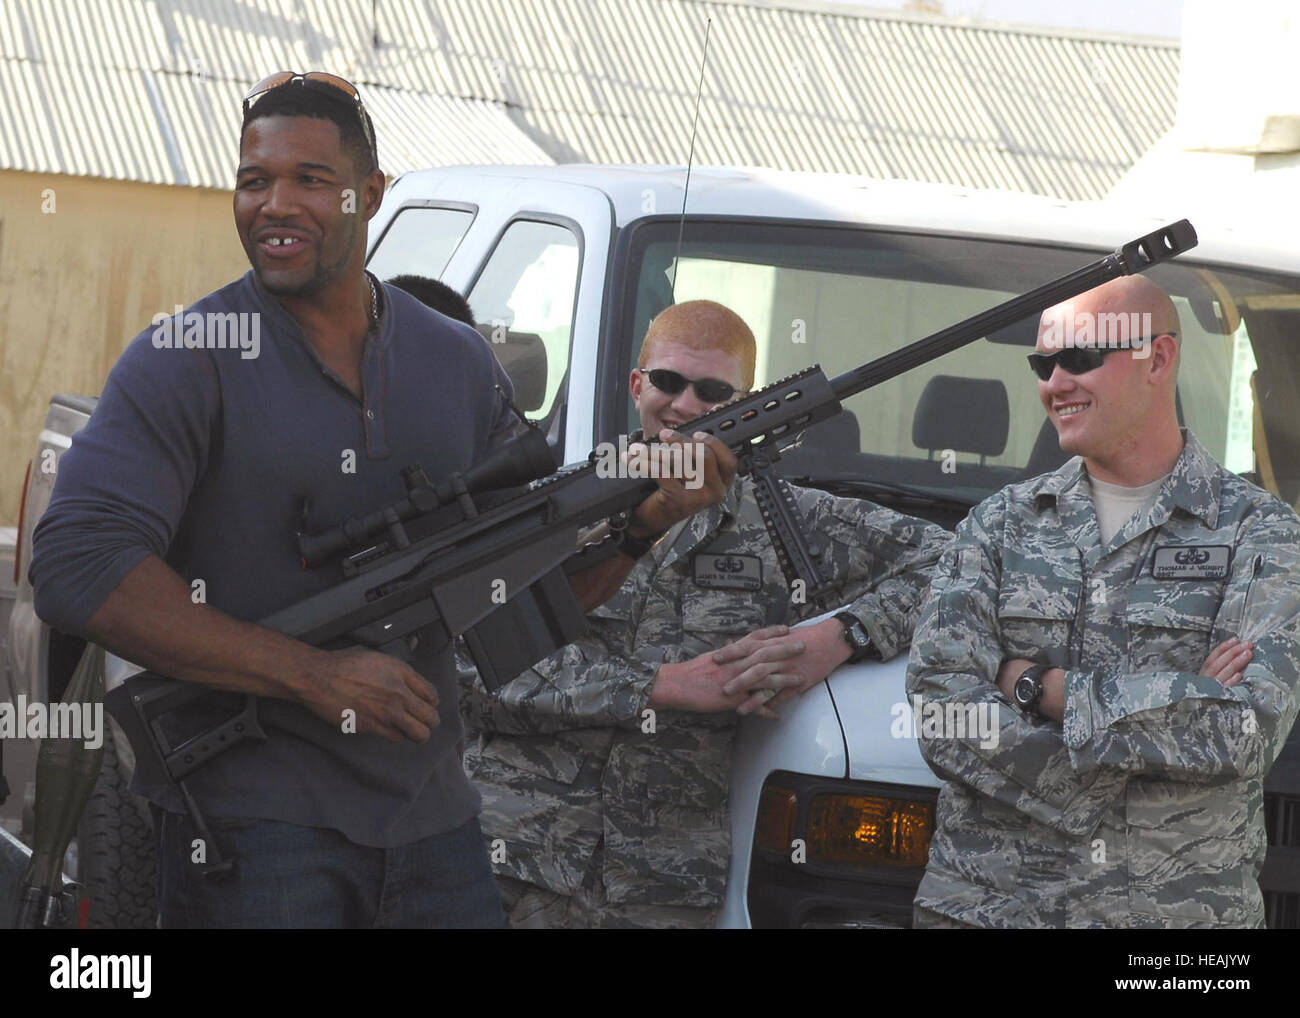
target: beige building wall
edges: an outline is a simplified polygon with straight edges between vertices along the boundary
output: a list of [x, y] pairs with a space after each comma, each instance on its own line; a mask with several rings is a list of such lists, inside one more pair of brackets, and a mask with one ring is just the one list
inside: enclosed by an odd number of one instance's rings
[[191, 302], [242, 274], [249, 267], [234, 230], [230, 192], [55, 175], [0, 171], [0, 526], [16, 524], [26, 463], [33, 453], [50, 395], [61, 392], [98, 396], [108, 371], [131, 338], [144, 329], [155, 314]]

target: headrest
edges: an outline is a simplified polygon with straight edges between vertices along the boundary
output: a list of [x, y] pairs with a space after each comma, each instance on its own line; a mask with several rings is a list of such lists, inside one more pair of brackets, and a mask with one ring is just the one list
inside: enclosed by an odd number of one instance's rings
[[514, 391], [514, 402], [524, 413], [540, 410], [545, 401], [547, 374], [547, 357], [544, 343], [537, 334], [514, 332], [483, 324], [475, 327], [486, 340], [511, 381]]
[[950, 449], [987, 456], [999, 456], [1005, 451], [1009, 433], [1009, 403], [1004, 383], [997, 379], [980, 379], [943, 375], [936, 375], [929, 380], [917, 404], [913, 420], [912, 441], [917, 447], [929, 450]]

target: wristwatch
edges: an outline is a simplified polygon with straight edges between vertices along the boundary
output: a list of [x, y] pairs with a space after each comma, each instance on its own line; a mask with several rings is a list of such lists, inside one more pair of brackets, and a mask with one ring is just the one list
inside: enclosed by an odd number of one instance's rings
[[1039, 664], [1029, 667], [1016, 681], [1013, 688], [1015, 701], [1023, 711], [1042, 715], [1038, 708], [1044, 692], [1041, 676], [1049, 670], [1051, 666]]
[[844, 625], [843, 635], [852, 650], [847, 662], [852, 663], [860, 662], [865, 659], [879, 656], [868, 632], [862, 622], [855, 616], [848, 612], [842, 612], [833, 616]]

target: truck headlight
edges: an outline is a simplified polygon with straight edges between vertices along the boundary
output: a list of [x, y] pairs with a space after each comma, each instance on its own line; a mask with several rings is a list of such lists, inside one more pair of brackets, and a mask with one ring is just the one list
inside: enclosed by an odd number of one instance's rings
[[817, 794], [810, 804], [807, 842], [809, 860], [835, 865], [879, 865], [924, 866], [928, 858], [928, 847], [934, 824], [934, 808], [931, 803], [882, 797], [839, 794]]
[[919, 785], [804, 774], [782, 770], [769, 772], [758, 800], [746, 892], [750, 921], [755, 928], [904, 928], [911, 925], [915, 895], [926, 867], [939, 790]]
[[797, 798], [793, 791], [777, 785], [768, 785], [763, 788], [758, 808], [754, 838], [757, 846], [772, 852], [784, 853], [789, 852], [794, 834], [797, 806]]
[[882, 866], [899, 867], [924, 867], [928, 860], [928, 845], [934, 829], [935, 800], [914, 795], [898, 785], [898, 795], [888, 786], [787, 776], [787, 780], [769, 780], [762, 790], [756, 816], [754, 842], [757, 850], [792, 858], [802, 853], [806, 862], [840, 869]]

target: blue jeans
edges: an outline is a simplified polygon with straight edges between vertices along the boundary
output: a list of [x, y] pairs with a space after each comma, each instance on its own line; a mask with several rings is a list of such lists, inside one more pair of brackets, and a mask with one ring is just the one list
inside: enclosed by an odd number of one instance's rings
[[187, 817], [154, 809], [159, 843], [158, 864], [159, 904], [162, 928], [504, 928], [505, 922], [477, 817], [452, 831], [396, 848], [372, 848], [354, 844], [339, 832], [264, 820], [209, 820], [209, 825], [224, 858], [234, 859], [234, 872], [222, 881], [208, 880], [192, 860], [197, 833]]

